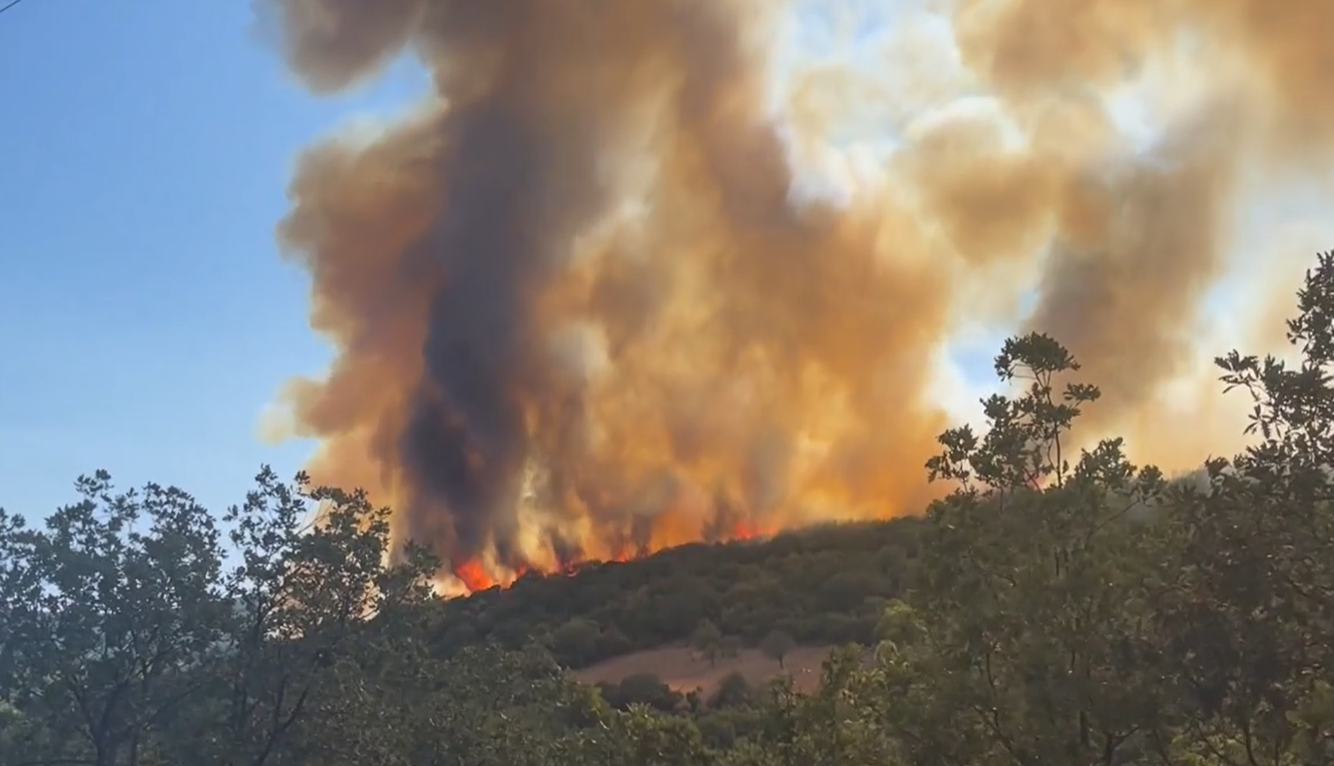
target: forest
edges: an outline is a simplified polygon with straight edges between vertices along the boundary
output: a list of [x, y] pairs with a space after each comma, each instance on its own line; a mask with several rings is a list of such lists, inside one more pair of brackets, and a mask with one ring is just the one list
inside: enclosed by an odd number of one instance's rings
[[[264, 468], [243, 503], [216, 516], [181, 489], [156, 485], [120, 492], [104, 471], [78, 480], [79, 501], [36, 523], [0, 510], [0, 766], [1140, 766], [1314, 766], [1334, 763], [1334, 425], [1334, 252], [1309, 271], [1288, 327], [1290, 360], [1230, 352], [1218, 358], [1220, 386], [1253, 400], [1252, 445], [1236, 457], [1211, 459], [1194, 475], [1176, 478], [1130, 462], [1119, 438], [1074, 451], [1071, 431], [1100, 394], [1057, 338], [1035, 332], [1007, 340], [994, 362], [1006, 391], [985, 401], [986, 430], [948, 429], [924, 471], [953, 490], [919, 516], [880, 523], [812, 528], [761, 541], [686, 546], [633, 562], [586, 565], [572, 575], [528, 575], [510, 587], [443, 601], [430, 586], [438, 563], [427, 549], [410, 547], [385, 567], [390, 515], [361, 493], [286, 481]], [[570, 671], [626, 652], [684, 642], [722, 652], [753, 645], [779, 656], [794, 645], [835, 646], [814, 693], [799, 692], [788, 677], [760, 686], [731, 676], [711, 695], [679, 694], [648, 676], [600, 687], [579, 684]], [[312, 503], [322, 507], [321, 524], [309, 524]]]

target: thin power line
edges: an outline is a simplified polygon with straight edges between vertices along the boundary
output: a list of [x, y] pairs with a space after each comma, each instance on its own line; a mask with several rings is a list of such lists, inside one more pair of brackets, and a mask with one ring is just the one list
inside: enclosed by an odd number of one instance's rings
[[24, 1], [22, 0], [12, 0], [4, 5], [0, 7], [0, 13], [7, 11]]

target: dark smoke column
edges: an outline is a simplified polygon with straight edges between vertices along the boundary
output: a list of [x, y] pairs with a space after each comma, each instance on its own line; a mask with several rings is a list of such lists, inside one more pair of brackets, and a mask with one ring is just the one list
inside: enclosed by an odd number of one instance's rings
[[[472, 108], [445, 118], [441, 126], [453, 148], [439, 169], [450, 188], [459, 190], [422, 246], [422, 256], [443, 270], [444, 283], [431, 302], [424, 353], [427, 376], [422, 382], [402, 448], [419, 511], [445, 512], [452, 521], [450, 549], [468, 558], [493, 543], [502, 562], [513, 559], [513, 513], [527, 442], [522, 404], [517, 396], [527, 344], [528, 283], [539, 280], [545, 267], [537, 214], [549, 182], [541, 138], [529, 135], [518, 107], [505, 104], [498, 95]], [[416, 536], [431, 532], [426, 529], [409, 529]]]
[[[614, 4], [541, 0], [382, 0], [268, 0], [263, 12], [280, 24], [288, 58], [297, 74], [315, 91], [335, 91], [368, 77], [411, 44], [432, 70], [444, 105], [426, 128], [390, 135], [383, 141], [414, 144], [395, 154], [395, 162], [364, 171], [371, 179], [426, 171], [443, 197], [428, 227], [403, 249], [360, 264], [380, 281], [407, 291], [433, 285], [426, 297], [420, 369], [392, 377], [400, 412], [381, 419], [374, 448], [404, 513], [400, 518], [402, 536], [433, 542], [456, 566], [492, 549], [500, 563], [523, 564], [515, 544], [519, 483], [531, 441], [524, 403], [543, 398], [549, 375], [530, 307], [558, 271], [572, 238], [590, 225], [605, 206], [606, 191], [598, 177], [599, 143], [637, 100], [636, 61], [663, 55], [663, 41], [672, 38], [673, 4], [656, 1]], [[344, 345], [345, 363], [353, 346], [366, 346], [366, 364], [376, 364], [374, 344], [395, 345], [371, 331]], [[323, 218], [354, 219], [359, 212], [341, 201], [323, 212]], [[363, 309], [341, 318], [368, 328], [376, 323]], [[391, 298], [376, 303], [376, 311], [398, 311]], [[321, 252], [313, 253], [311, 269], [319, 274]], [[375, 162], [367, 153], [355, 162]]]

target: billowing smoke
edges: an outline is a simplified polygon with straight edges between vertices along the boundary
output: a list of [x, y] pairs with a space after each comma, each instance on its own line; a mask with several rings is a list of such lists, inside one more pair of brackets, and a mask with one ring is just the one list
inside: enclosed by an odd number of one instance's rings
[[[261, 11], [280, 26], [290, 67], [315, 92], [333, 92], [362, 82], [409, 48], [432, 70], [438, 97], [383, 134], [333, 138], [302, 156], [279, 241], [313, 276], [312, 325], [334, 341], [339, 355], [325, 380], [296, 382], [287, 393], [295, 432], [322, 440], [312, 467], [317, 479], [365, 486], [398, 509], [398, 535], [431, 542], [468, 582], [704, 538], [746, 535], [825, 518], [861, 518], [917, 511], [930, 497], [922, 466], [948, 419], [935, 392], [942, 347], [968, 323], [1010, 321], [1052, 332], [1070, 346], [1108, 396], [1091, 415], [1107, 428], [1143, 414], [1195, 355], [1201, 303], [1224, 272], [1235, 195], [1247, 171], [1299, 171], [1325, 152], [1333, 131], [1334, 5], [1323, 0], [954, 0], [936, 10], [955, 32], [949, 46], [904, 32], [871, 75], [830, 64], [790, 76], [788, 95], [774, 102], [775, 35], [789, 9], [775, 0], [261, 0]], [[801, 160], [818, 156], [835, 122], [877, 108], [898, 145], [873, 165], [873, 180], [844, 185], [845, 196], [802, 193]], [[1147, 73], [1159, 78], [1167, 126], [1149, 147], [1132, 142], [1110, 109], [1118, 91]], [[951, 94], [985, 94], [988, 109], [926, 111]], [[941, 74], [940, 60], [956, 64], [956, 82]]]

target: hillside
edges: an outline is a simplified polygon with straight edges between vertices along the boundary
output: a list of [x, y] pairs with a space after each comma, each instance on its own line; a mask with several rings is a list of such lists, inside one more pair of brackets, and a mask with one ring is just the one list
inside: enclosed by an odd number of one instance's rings
[[891, 521], [822, 526], [785, 533], [770, 539], [716, 544], [694, 544], [667, 550], [639, 560], [586, 565], [570, 575], [529, 575], [507, 589], [496, 588], [442, 603], [434, 634], [436, 646], [448, 655], [475, 643], [491, 642], [516, 649], [534, 638], [548, 646], [561, 663], [576, 670], [614, 657], [686, 642], [701, 623], [710, 622], [745, 647], [757, 647], [772, 631], [784, 632], [805, 647], [871, 642], [886, 601], [901, 594], [910, 585], [919, 548], [921, 518], [908, 517]]

